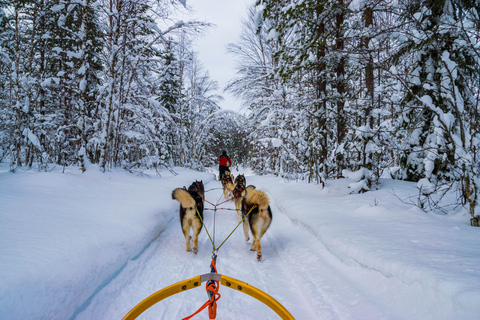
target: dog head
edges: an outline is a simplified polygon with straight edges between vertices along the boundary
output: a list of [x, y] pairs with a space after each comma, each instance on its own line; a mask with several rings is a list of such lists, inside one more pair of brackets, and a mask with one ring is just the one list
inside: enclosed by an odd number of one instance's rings
[[224, 174], [222, 182], [225, 183], [223, 184], [230, 182], [232, 182], [232, 178], [229, 172], [225, 172], [225, 176]]
[[238, 186], [240, 186], [243, 190], [246, 186], [246, 180], [244, 175], [242, 174], [240, 175], [238, 175], [235, 180], [235, 184]]
[[201, 193], [205, 192], [204, 191], [204, 187], [202, 179], [201, 181], [196, 180], [196, 181], [192, 183], [192, 184], [189, 188], [189, 190], [195, 191]]

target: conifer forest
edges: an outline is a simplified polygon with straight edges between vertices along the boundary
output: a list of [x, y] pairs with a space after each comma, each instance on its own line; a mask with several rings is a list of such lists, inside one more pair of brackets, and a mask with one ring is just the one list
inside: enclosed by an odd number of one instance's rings
[[[365, 192], [377, 188], [380, 178], [386, 174], [396, 179], [418, 182], [418, 206], [426, 210], [437, 208], [443, 194], [454, 191], [458, 193], [457, 204], [468, 208], [474, 224], [478, 225], [477, 207], [480, 179], [480, 1], [471, 0], [258, 0], [250, 7], [239, 38], [232, 38], [227, 50], [236, 63], [237, 75], [222, 89], [211, 77], [192, 47], [211, 26], [207, 21], [178, 21], [177, 12], [188, 9], [188, 0], [0, 0], [0, 161], [9, 163], [12, 173], [20, 166], [44, 172], [55, 166], [75, 166], [84, 171], [93, 163], [103, 170], [119, 167], [139, 174], [146, 168], [159, 170], [179, 166], [201, 170], [216, 165], [221, 151], [226, 150], [236, 165], [250, 167], [258, 174], [272, 174], [288, 179], [323, 185], [330, 179], [355, 176], [359, 180], [352, 192]], [[221, 90], [229, 91], [243, 102], [242, 112], [220, 109]]]

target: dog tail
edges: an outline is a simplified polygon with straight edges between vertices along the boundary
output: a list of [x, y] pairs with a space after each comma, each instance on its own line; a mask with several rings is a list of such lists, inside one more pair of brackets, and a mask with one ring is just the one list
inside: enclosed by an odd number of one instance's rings
[[172, 195], [172, 199], [175, 199], [180, 202], [181, 206], [184, 208], [188, 208], [195, 207], [195, 201], [193, 197], [185, 190], [181, 188], [177, 188], [173, 190]]
[[267, 195], [261, 191], [259, 190], [254, 189], [252, 190], [248, 190], [245, 196], [246, 201], [251, 204], [256, 204], [262, 207], [265, 207], [269, 205], [269, 199]]

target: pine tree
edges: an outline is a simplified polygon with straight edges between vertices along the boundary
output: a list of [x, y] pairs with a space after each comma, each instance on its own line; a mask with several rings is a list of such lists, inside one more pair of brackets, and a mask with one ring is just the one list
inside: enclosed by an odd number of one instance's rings
[[402, 172], [403, 178], [419, 182], [418, 186], [424, 201], [420, 205], [425, 207], [425, 202], [430, 201], [434, 193], [445, 189], [446, 184], [461, 189], [463, 197], [468, 204], [473, 219], [478, 191], [474, 176], [478, 176], [478, 167], [473, 162], [477, 148], [476, 133], [471, 124], [478, 121], [478, 107], [472, 97], [472, 92], [478, 92], [478, 59], [479, 55], [472, 42], [479, 33], [473, 27], [475, 22], [471, 18], [476, 16], [480, 5], [473, 2], [441, 0], [443, 1], [420, 1], [404, 3], [402, 7], [403, 13], [402, 17], [412, 32], [406, 31], [399, 53], [404, 54], [413, 51], [413, 63], [406, 84], [406, 93], [403, 98], [400, 119], [402, 138], [406, 136], [409, 143], [403, 151]]

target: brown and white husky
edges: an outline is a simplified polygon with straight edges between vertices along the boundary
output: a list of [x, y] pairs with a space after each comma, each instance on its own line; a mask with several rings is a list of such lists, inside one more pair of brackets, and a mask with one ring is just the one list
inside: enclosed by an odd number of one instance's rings
[[[195, 255], [198, 251], [198, 236], [203, 226], [203, 217], [204, 205], [202, 196], [198, 193], [196, 185], [192, 184], [187, 191], [186, 187], [174, 189], [172, 193], [172, 199], [176, 199], [180, 204], [180, 208], [179, 213], [181, 226], [186, 242], [186, 251], [191, 252], [192, 250]], [[192, 238], [190, 235], [190, 229], [193, 229], [193, 251], [190, 244]]]
[[246, 219], [243, 220], [243, 227], [246, 241], [250, 240], [249, 239], [248, 226], [252, 234], [253, 239], [251, 251], [257, 251], [257, 259], [259, 262], [262, 258], [262, 253], [260, 240], [269, 227], [272, 221], [272, 213], [269, 204], [269, 199], [266, 194], [252, 186], [248, 186], [245, 191], [242, 201], [242, 217]]
[[221, 182], [222, 182], [224, 196], [227, 200], [228, 199], [231, 197], [234, 187], [234, 183], [233, 182], [234, 176], [228, 171], [226, 171]]

